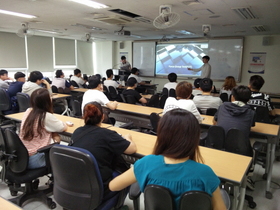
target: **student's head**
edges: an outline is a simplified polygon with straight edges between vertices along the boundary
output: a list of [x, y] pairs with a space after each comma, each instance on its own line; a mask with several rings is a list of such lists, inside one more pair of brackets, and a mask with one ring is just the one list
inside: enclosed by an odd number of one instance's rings
[[95, 76], [91, 76], [88, 82], [89, 82], [88, 88], [91, 89], [95, 89], [102, 85], [102, 83], [100, 79], [98, 78], [100, 77], [98, 77], [94, 75]]
[[9, 79], [8, 78], [8, 71], [3, 69], [1, 69], [0, 72], [0, 79], [5, 80]]
[[207, 56], [204, 56], [202, 57], [203, 63], [208, 63], [208, 62], [210, 59], [210, 57], [206, 55]]
[[194, 80], [194, 84], [195, 88], [199, 88], [200, 86], [200, 84], [201, 78], [198, 78]]
[[97, 102], [89, 102], [91, 103], [87, 103], [84, 107], [83, 114], [84, 112], [83, 117], [85, 124], [86, 125], [97, 125], [103, 121], [103, 111], [101, 105]]
[[81, 70], [79, 69], [75, 69], [74, 71], [74, 75], [78, 77], [82, 76], [81, 75]]
[[168, 74], [168, 80], [171, 82], [176, 82], [177, 80], [177, 74], [175, 73], [172, 73]]
[[112, 75], [113, 77], [113, 70], [112, 69], [108, 69], [106, 72], [107, 78], [111, 78]]
[[236, 86], [236, 82], [234, 77], [232, 76], [227, 76], [225, 79], [225, 81], [223, 85], [224, 89], [227, 90], [232, 90], [232, 88]]
[[101, 80], [102, 76], [99, 74], [94, 75], [97, 77], [98, 77], [99, 80]]
[[176, 87], [176, 95], [178, 99], [187, 99], [191, 96], [192, 92], [192, 84], [186, 81], [181, 81], [183, 82], [178, 83]]
[[251, 96], [251, 89], [250, 91], [249, 87], [242, 85], [238, 86], [235, 86], [232, 90], [232, 96], [233, 96], [235, 101], [240, 101], [246, 104], [249, 100]]
[[50, 112], [52, 113], [53, 111], [52, 107], [52, 103], [49, 92], [47, 89], [43, 88], [40, 88], [36, 90], [31, 94], [30, 102], [31, 100], [31, 106], [33, 109], [34, 110], [41, 110], [43, 112]]
[[124, 64], [126, 61], [126, 57], [125, 56], [121, 56], [121, 60]]
[[17, 72], [14, 76], [15, 80], [21, 82], [25, 82], [26, 80], [25, 76], [27, 76], [25, 74], [21, 72]]
[[159, 122], [157, 130], [157, 139], [154, 151], [154, 154], [158, 155], [162, 155], [171, 158], [177, 159], [189, 157], [190, 159], [195, 161], [202, 162], [202, 158], [200, 154], [198, 145], [200, 140], [200, 126], [195, 116], [190, 112], [186, 110], [182, 109], [173, 109], [173, 110], [166, 112]]
[[39, 71], [32, 71], [29, 76], [29, 81], [32, 82], [39, 84], [43, 83], [41, 81], [43, 78], [43, 74]]
[[64, 76], [64, 72], [63, 74], [62, 70], [57, 70], [55, 74], [56, 74], [56, 78], [63, 78]]
[[202, 79], [201, 79], [200, 83], [200, 87], [203, 92], [211, 92], [213, 85], [213, 81], [209, 78], [204, 78]]
[[133, 74], [135, 74], [139, 73], [139, 69], [138, 69], [135, 67], [134, 66], [131, 70], [132, 75]]
[[259, 91], [262, 87], [265, 82], [263, 78], [261, 76], [257, 75], [253, 75], [253, 77], [252, 75], [249, 82], [249, 86], [252, 91], [252, 89], [255, 90]]
[[132, 77], [128, 79], [127, 82], [127, 86], [129, 87], [133, 87], [137, 84], [137, 80], [133, 77]]

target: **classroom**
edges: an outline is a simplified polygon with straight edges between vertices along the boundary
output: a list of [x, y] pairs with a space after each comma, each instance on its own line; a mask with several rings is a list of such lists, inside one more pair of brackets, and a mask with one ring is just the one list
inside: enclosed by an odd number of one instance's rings
[[[9, 77], [13, 77], [15, 73], [19, 71], [28, 75], [32, 71], [36, 70], [52, 80], [57, 69], [62, 69], [66, 78], [73, 74], [73, 70], [77, 68], [81, 70], [83, 74], [92, 75], [99, 74], [106, 78], [106, 69], [118, 69], [121, 56], [126, 56], [132, 67], [139, 68], [142, 79], [156, 85], [158, 93], [162, 90], [164, 85], [168, 81], [167, 76], [155, 75], [155, 63], [149, 64], [156, 61], [156, 56], [154, 52], [145, 54], [140, 62], [138, 56], [142, 46], [152, 46], [177, 44], [208, 43], [226, 40], [241, 40], [240, 60], [236, 61], [238, 68], [236, 76], [237, 85], [248, 85], [250, 77], [256, 73], [249, 73], [252, 66], [252, 54], [265, 54], [265, 60], [264, 71], [260, 74], [266, 82], [260, 91], [279, 97], [280, 93], [278, 65], [278, 56], [280, 52], [280, 29], [277, 24], [280, 17], [278, 0], [271, 1], [269, 5], [264, 3], [260, 0], [251, 3], [244, 0], [234, 3], [229, 0], [216, 0], [211, 3], [199, 0], [187, 1], [179, 0], [175, 2], [170, 0], [166, 1], [161, 0], [152, 2], [136, 0], [132, 2], [127, 0], [105, 0], [101, 1], [110, 8], [94, 9], [70, 1], [42, 0], [12, 0], [8, 1], [0, 0], [0, 68], [9, 71]], [[262, 168], [258, 168], [257, 183], [259, 188], [254, 192], [250, 192], [258, 205], [256, 209], [279, 209], [280, 204], [277, 200], [279, 185], [279, 162], [275, 161], [272, 174], [271, 187], [273, 194], [273, 199], [266, 199], [263, 191], [266, 187], [266, 182], [261, 180]], [[178, 24], [165, 29], [156, 29], [153, 22], [166, 7], [179, 14], [180, 20]], [[254, 12], [257, 18], [242, 20], [233, 9], [245, 7]], [[37, 16], [37, 18], [27, 19], [3, 14], [2, 9]], [[121, 104], [117, 110], [110, 113], [116, 118], [129, 118], [131, 114], [121, 109]], [[26, 205], [23, 209], [45, 209], [44, 204], [36, 203], [33, 208], [32, 202]], [[223, 86], [224, 78], [213, 78], [214, 85], [218, 90]], [[193, 83], [197, 77], [178, 76], [177, 82], [186, 81]], [[140, 64], [148, 62], [148, 76], [142, 75], [146, 68], [141, 69]], [[9, 198], [9, 189], [0, 190], [0, 197]], [[264, 26], [264, 31], [257, 32], [253, 26]], [[180, 29], [192, 32], [191, 36], [179, 32]], [[111, 18], [115, 21], [125, 21], [112, 24], [106, 23]], [[209, 61], [210, 65], [219, 60], [218, 56]], [[148, 117], [140, 114], [136, 121]], [[239, 209], [250, 209], [245, 201], [244, 207]], [[131, 210], [132, 206], [131, 201], [127, 201]], [[127, 12], [131, 14], [137, 17], [127, 16]], [[146, 8], [145, 4], [149, 4], [150, 8]], [[258, 133], [259, 126], [254, 132]], [[271, 17], [274, 12], [275, 17]]]

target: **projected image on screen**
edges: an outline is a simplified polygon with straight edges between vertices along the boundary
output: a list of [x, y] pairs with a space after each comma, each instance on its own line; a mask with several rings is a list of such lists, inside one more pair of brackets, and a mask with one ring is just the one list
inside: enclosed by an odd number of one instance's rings
[[163, 76], [167, 75], [173, 72], [179, 76], [194, 77], [199, 77], [201, 74], [201, 72], [196, 72], [188, 70], [187, 68], [191, 68], [195, 69], [200, 68], [203, 64], [202, 57], [208, 54], [208, 43], [187, 43], [175, 44], [168, 43], [164, 44], [158, 44], [156, 47], [156, 75]]

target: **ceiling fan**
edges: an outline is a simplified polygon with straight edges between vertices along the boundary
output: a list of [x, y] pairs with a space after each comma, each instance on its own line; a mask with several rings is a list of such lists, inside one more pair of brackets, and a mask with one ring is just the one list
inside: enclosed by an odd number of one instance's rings
[[30, 37], [34, 35], [35, 31], [32, 29], [30, 29], [28, 23], [22, 23], [21, 25], [22, 27], [18, 30], [16, 34], [18, 34], [16, 35], [23, 38], [26, 37]]
[[180, 17], [179, 14], [171, 12], [171, 5], [161, 5], [159, 9], [159, 11], [160, 15], [154, 19], [153, 24], [156, 28], [161, 29], [165, 29], [171, 27], [175, 25], [180, 21]]

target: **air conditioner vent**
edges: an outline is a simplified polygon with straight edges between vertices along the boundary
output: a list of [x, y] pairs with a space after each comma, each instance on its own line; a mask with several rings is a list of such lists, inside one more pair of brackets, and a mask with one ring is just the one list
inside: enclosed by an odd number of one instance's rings
[[266, 32], [267, 31], [266, 28], [262, 25], [256, 25], [254, 26], [250, 26], [257, 32]]
[[232, 8], [232, 10], [236, 12], [241, 18], [247, 20], [258, 19], [258, 17], [254, 14], [250, 8]]
[[132, 21], [127, 18], [120, 17], [114, 16], [108, 16], [106, 17], [101, 17], [93, 18], [89, 18], [90, 20], [95, 21], [103, 22], [109, 24], [116, 25], [120, 25], [124, 24], [129, 23]]

